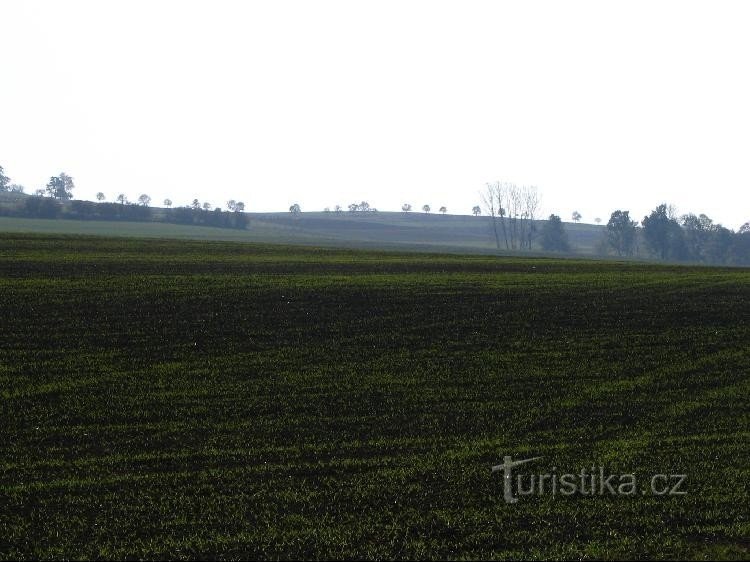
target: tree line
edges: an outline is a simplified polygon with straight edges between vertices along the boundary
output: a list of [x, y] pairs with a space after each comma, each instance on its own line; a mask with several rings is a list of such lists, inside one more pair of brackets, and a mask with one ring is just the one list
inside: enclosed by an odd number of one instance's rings
[[[750, 265], [750, 221], [744, 224], [735, 232], [715, 222], [706, 215], [689, 213], [678, 217], [674, 207], [661, 203], [639, 223], [631, 219], [628, 210], [617, 210], [612, 213], [605, 229], [605, 235], [599, 246], [599, 253], [628, 257], [644, 254], [662, 260], [715, 264]], [[543, 251], [570, 252], [571, 248], [563, 222], [558, 215], [552, 214], [543, 223], [539, 233], [535, 220], [540, 198], [536, 187], [497, 182], [488, 184], [481, 196], [490, 221], [492, 235], [497, 249], [514, 250], [531, 250], [536, 240]], [[571, 217], [577, 224], [583, 216], [576, 210]], [[481, 208], [474, 206], [473, 214], [481, 215]], [[639, 251], [642, 244], [645, 252]]]
[[[227, 200], [227, 212], [206, 202], [201, 203], [195, 198], [191, 204], [180, 207], [172, 207], [172, 201], [168, 198], [163, 201], [165, 209], [151, 207], [151, 197], [147, 194], [141, 194], [135, 203], [131, 203], [125, 194], [120, 194], [115, 198], [116, 202], [106, 202], [106, 195], [102, 192], [96, 193], [97, 202], [73, 200], [74, 181], [69, 175], [62, 173], [56, 176], [52, 176], [44, 188], [40, 188], [17, 204], [0, 208], [0, 215], [30, 218], [123, 221], [150, 221], [201, 226], [210, 226], [222, 228], [245, 229], [249, 223], [248, 216], [244, 213], [245, 205], [243, 201]], [[0, 165], [0, 192], [24, 192], [24, 188], [10, 183], [10, 178], [4, 174], [4, 170]]]

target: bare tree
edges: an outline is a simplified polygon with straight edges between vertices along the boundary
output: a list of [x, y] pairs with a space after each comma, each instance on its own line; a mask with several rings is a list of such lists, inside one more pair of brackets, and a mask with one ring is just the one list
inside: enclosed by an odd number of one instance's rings
[[127, 203], [127, 199], [126, 195], [122, 193], [117, 196], [116, 200], [122, 204], [123, 205]]
[[574, 222], [577, 223], [581, 220], [582, 216], [578, 211], [574, 211], [571, 217]]
[[226, 202], [227, 209], [230, 211], [235, 211], [237, 202], [231, 198], [230, 200]]
[[139, 204], [148, 207], [151, 201], [151, 197], [149, 195], [145, 194], [141, 194], [138, 199]]
[[98, 192], [96, 195], [97, 200], [100, 201], [100, 202], [105, 200], [106, 198], [106, 197], [103, 192]]
[[530, 248], [535, 230], [534, 222], [540, 200], [536, 186], [525, 186], [519, 187], [515, 184], [495, 182], [486, 184], [486, 189], [482, 196], [483, 202], [490, 214], [490, 218], [497, 247], [500, 248], [500, 238], [496, 224], [499, 220], [506, 249]]
[[[499, 214], [499, 202], [501, 199], [500, 184], [499, 182], [491, 183], [486, 183], [486, 190], [480, 194], [483, 202], [490, 214], [490, 219], [495, 240], [497, 249], [500, 249], [500, 240], [497, 228], [497, 218]], [[506, 249], [508, 248], [507, 236], [505, 239]]]
[[409, 213], [412, 209], [412, 205], [407, 203], [406, 203], [402, 205], [401, 210], [405, 213]]
[[523, 206], [522, 217], [525, 222], [523, 227], [524, 235], [521, 245], [526, 247], [527, 249], [531, 249], [535, 230], [535, 223], [534, 223], [539, 205], [539, 195], [536, 186], [524, 186], [521, 190], [522, 202]]
[[446, 214], [447, 210], [448, 209], [444, 206], [441, 206], [439, 210], [440, 213], [444, 215]]
[[422, 208], [423, 212], [428, 213], [430, 213], [431, 210], [430, 205], [425, 204]]
[[163, 202], [163, 205], [168, 208], [170, 208], [172, 205], [173, 204], [171, 199], [167, 198], [165, 198]]

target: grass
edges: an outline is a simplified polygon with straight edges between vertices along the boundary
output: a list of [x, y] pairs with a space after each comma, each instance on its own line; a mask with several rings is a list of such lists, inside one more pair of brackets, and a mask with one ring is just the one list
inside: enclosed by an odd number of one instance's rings
[[[750, 532], [747, 451], [750, 421], [750, 274], [749, 270], [535, 258], [425, 254], [207, 242], [6, 233], [0, 236], [0, 405], [0, 557], [5, 558], [571, 558], [747, 559]], [[577, 472], [601, 464], [611, 473], [635, 473], [643, 482], [655, 473], [688, 474], [684, 496], [532, 496], [510, 506], [503, 501], [501, 478], [489, 469], [506, 455], [521, 458], [541, 456], [533, 471]]]

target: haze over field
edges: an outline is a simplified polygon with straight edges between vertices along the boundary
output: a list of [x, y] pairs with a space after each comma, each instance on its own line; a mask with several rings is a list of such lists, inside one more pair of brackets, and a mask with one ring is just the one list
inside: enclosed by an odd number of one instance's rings
[[676, 203], [680, 212], [703, 212], [734, 230], [750, 218], [750, 169], [745, 162], [750, 149], [750, 79], [744, 70], [750, 46], [748, 4], [740, 2], [580, 2], [472, 3], [398, 2], [359, 3], [337, 2], [67, 2], [6, 0], [0, 4], [0, 80], [0, 160], [8, 173], [30, 193], [62, 170], [75, 177], [78, 198], [92, 199], [99, 190], [109, 195], [149, 193], [156, 202], [168, 197], [181, 206], [196, 197], [220, 205], [230, 198], [245, 200], [249, 211], [286, 210], [293, 201], [310, 211], [366, 200], [381, 210], [398, 210], [402, 203], [445, 205], [451, 213], [470, 213], [485, 182], [498, 179], [541, 187], [543, 215], [554, 212], [567, 219], [577, 209], [587, 223], [622, 207], [638, 221], [660, 202]]

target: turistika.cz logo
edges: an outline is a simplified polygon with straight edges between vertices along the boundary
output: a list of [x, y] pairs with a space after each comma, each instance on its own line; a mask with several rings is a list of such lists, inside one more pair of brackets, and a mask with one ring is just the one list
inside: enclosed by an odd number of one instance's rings
[[492, 472], [502, 472], [505, 503], [516, 503], [519, 496], [543, 495], [547, 494], [567, 496], [578, 495], [592, 496], [597, 495], [631, 496], [642, 495], [671, 496], [688, 494], [682, 488], [687, 476], [683, 474], [656, 474], [651, 477], [648, 486], [639, 486], [635, 474], [607, 474], [603, 467], [585, 468], [576, 474], [571, 473], [557, 474], [557, 468], [553, 467], [552, 472], [544, 474], [516, 474], [515, 483], [513, 477], [513, 469], [541, 459], [543, 457], [537, 457], [514, 461], [511, 456], [504, 456], [504, 463], [492, 467]]

